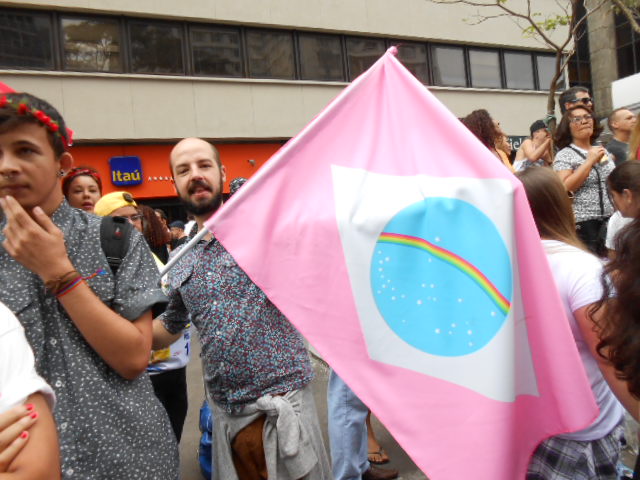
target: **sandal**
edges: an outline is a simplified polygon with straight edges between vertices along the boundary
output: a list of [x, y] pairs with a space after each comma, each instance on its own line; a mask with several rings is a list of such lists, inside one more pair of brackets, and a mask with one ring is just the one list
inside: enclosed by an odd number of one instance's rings
[[368, 459], [369, 463], [376, 465], [380, 465], [384, 464], [389, 463], [390, 459], [382, 447], [379, 451], [368, 452]]

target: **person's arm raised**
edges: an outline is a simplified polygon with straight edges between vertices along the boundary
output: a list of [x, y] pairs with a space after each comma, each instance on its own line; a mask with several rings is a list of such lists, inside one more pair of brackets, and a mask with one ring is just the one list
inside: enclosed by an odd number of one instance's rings
[[548, 152], [549, 146], [551, 142], [551, 138], [546, 138], [541, 144], [535, 147], [533, 142], [529, 139], [525, 140], [522, 145], [523, 152], [528, 160], [532, 161], [536, 161], [544, 157], [546, 152]]
[[589, 148], [586, 159], [579, 167], [574, 170], [560, 170], [557, 172], [568, 191], [575, 192], [583, 185], [593, 167], [603, 156], [606, 152], [604, 148], [599, 146]]
[[[148, 310], [132, 322], [117, 314], [101, 301], [84, 281], [80, 281], [77, 286], [58, 298], [72, 320], [85, 339], [108, 365], [125, 378], [133, 379], [139, 376], [147, 367], [151, 346], [151, 314]], [[5, 197], [0, 203], [5, 213], [7, 224], [4, 230], [6, 239], [3, 243], [3, 247], [14, 259], [39, 276], [45, 284], [66, 276], [75, 269], [67, 254], [63, 233], [39, 207], [34, 208], [32, 219], [13, 197]]]

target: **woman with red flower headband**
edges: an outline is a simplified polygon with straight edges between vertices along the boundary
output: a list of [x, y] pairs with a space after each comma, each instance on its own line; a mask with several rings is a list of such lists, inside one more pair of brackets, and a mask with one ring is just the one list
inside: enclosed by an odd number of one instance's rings
[[79, 166], [71, 169], [65, 176], [62, 181], [62, 187], [63, 193], [71, 207], [79, 208], [88, 212], [93, 213], [96, 202], [102, 197], [102, 185], [99, 173], [91, 167], [83, 166]]

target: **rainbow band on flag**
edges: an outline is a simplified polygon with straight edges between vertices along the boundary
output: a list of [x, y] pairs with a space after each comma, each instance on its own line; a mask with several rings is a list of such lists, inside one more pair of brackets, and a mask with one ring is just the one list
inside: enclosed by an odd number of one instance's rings
[[437, 258], [448, 263], [459, 270], [473, 280], [491, 299], [506, 316], [510, 309], [511, 304], [489, 279], [473, 265], [466, 260], [454, 253], [418, 237], [401, 234], [387, 232], [383, 232], [378, 239], [379, 242], [401, 245], [420, 249], [428, 252]]

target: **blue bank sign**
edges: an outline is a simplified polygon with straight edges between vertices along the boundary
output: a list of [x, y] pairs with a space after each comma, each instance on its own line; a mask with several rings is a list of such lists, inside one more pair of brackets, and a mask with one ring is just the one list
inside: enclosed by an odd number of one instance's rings
[[142, 183], [143, 176], [141, 160], [139, 156], [118, 156], [109, 159], [112, 183], [117, 186], [123, 186], [138, 185]]

